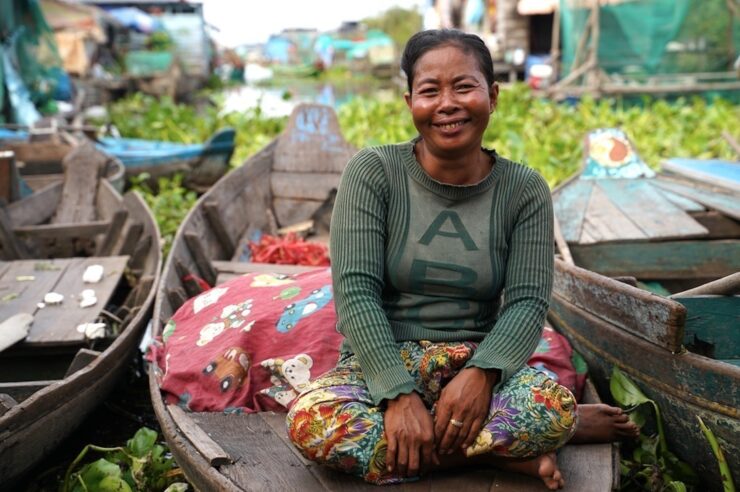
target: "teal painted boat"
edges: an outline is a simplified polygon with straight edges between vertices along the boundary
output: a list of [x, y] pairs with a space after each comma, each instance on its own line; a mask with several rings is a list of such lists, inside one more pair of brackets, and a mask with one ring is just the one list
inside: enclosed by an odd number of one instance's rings
[[740, 162], [715, 159], [701, 159], [679, 158], [678, 157], [668, 159], [662, 162], [662, 169], [664, 172], [684, 177], [705, 183], [709, 185], [716, 185], [733, 190], [740, 193]]
[[583, 170], [553, 191], [554, 209], [560, 232], [558, 239], [562, 260], [557, 260], [550, 320], [583, 356], [603, 396], [609, 394], [608, 379], [614, 366], [626, 372], [661, 409], [671, 449], [695, 468], [708, 490], [721, 490], [721, 480], [716, 461], [695, 417], [700, 416], [716, 435], [738, 483], [740, 479], [740, 355], [740, 207], [740, 194], [731, 186], [724, 186], [719, 179], [700, 180], [686, 173], [653, 172], [641, 159], [630, 141], [620, 130], [604, 129], [588, 134]]
[[127, 177], [135, 176], [146, 172], [153, 180], [163, 176], [170, 176], [178, 172], [184, 173], [184, 186], [199, 191], [205, 191], [219, 179], [229, 169], [229, 163], [234, 151], [235, 142], [235, 129], [225, 128], [216, 132], [204, 144], [184, 144], [151, 140], [105, 137], [99, 139], [98, 148], [115, 156], [124, 163]]

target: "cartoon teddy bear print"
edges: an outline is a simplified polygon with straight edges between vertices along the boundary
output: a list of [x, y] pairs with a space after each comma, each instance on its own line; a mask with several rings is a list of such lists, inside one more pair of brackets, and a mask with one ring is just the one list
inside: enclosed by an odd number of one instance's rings
[[260, 365], [271, 371], [271, 382], [274, 385], [259, 392], [272, 398], [281, 405], [287, 407], [296, 397], [309, 384], [311, 377], [310, 370], [313, 364], [312, 358], [307, 354], [302, 353], [286, 360], [278, 358], [264, 360]]

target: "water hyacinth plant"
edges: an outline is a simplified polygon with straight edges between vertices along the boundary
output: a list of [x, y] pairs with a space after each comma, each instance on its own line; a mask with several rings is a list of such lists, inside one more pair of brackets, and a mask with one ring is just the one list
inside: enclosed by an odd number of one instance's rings
[[[189, 487], [185, 480], [182, 472], [175, 464], [167, 449], [162, 445], [157, 443], [157, 433], [149, 428], [143, 427], [137, 431], [133, 438], [128, 440], [125, 447], [116, 447], [106, 448], [88, 444], [70, 465], [65, 475], [61, 492], [81, 492], [86, 491], [113, 492], [129, 492], [133, 491], [150, 492], [184, 492]], [[90, 451], [103, 453], [103, 457], [79, 467]]]

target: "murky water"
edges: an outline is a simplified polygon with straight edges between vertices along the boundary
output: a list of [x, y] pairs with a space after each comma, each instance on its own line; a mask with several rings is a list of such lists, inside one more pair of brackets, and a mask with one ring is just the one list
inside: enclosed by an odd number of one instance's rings
[[393, 81], [339, 83], [334, 81], [329, 83], [309, 79], [305, 80], [289, 80], [274, 83], [269, 86], [249, 84], [225, 91], [224, 112], [240, 111], [259, 106], [264, 114], [271, 117], [287, 116], [298, 103], [317, 103], [329, 105], [337, 109], [358, 96], [371, 96], [376, 99], [383, 99], [394, 100], [401, 96], [403, 90], [399, 84]]

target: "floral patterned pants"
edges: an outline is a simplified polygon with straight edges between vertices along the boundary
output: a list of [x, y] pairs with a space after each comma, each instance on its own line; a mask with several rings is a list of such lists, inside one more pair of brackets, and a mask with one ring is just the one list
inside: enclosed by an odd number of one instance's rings
[[[382, 408], [373, 404], [356, 357], [352, 354], [344, 354], [336, 367], [318, 378], [296, 399], [287, 416], [288, 435], [295, 446], [309, 459], [360, 477], [371, 483], [384, 484], [398, 483], [407, 480], [387, 472], [385, 464], [386, 443]], [[501, 457], [524, 458], [538, 456], [563, 446], [575, 432], [576, 406], [575, 399], [569, 390], [532, 368], [526, 367], [514, 374], [493, 396], [490, 406], [489, 417], [474, 443], [465, 453], [469, 456], [491, 453]], [[398, 343], [399, 352], [407, 368], [416, 381], [417, 390], [429, 409], [433, 409], [442, 389], [472, 357], [477, 345], [473, 343], [435, 343], [423, 341]]]

